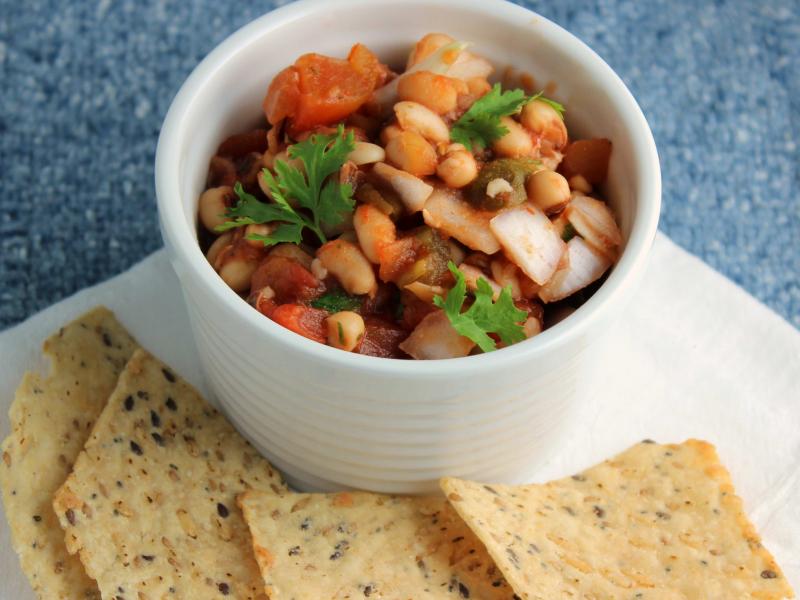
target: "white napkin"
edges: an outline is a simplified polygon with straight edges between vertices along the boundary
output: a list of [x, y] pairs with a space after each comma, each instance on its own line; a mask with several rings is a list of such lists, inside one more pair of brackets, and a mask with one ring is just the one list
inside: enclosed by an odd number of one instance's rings
[[[558, 453], [536, 472], [539, 481], [566, 475], [605, 459], [646, 437], [662, 442], [680, 442], [692, 436], [714, 442], [753, 521], [794, 587], [800, 591], [800, 333], [727, 279], [658, 234], [644, 281], [622, 320], [602, 342], [597, 389], [585, 400]], [[206, 393], [179, 287], [163, 250], [158, 252], [123, 274], [61, 302], [0, 335], [0, 437], [8, 435], [7, 411], [23, 371], [41, 365], [40, 348], [43, 340], [63, 324], [98, 304], [108, 305], [142, 345], [176, 368], [186, 378]], [[4, 599], [24, 600], [33, 598], [10, 545], [8, 526], [3, 518], [0, 524], [0, 590]]]

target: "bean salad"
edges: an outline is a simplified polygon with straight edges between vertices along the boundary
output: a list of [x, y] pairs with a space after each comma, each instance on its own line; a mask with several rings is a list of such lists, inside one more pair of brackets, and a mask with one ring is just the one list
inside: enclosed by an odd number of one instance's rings
[[440, 359], [493, 351], [530, 338], [572, 313], [597, 288], [618, 257], [622, 240], [613, 212], [599, 192], [606, 179], [612, 144], [608, 139], [571, 139], [564, 120], [565, 107], [536, 89], [530, 76], [490, 84], [495, 67], [466, 44], [441, 33], [429, 33], [412, 46], [404, 71], [394, 71], [363, 44], [355, 44], [345, 59], [306, 53], [275, 76], [265, 93], [263, 126], [224, 139], [210, 162], [206, 188], [199, 199], [199, 240], [209, 262], [228, 286], [266, 317], [304, 337], [349, 352], [387, 358]]

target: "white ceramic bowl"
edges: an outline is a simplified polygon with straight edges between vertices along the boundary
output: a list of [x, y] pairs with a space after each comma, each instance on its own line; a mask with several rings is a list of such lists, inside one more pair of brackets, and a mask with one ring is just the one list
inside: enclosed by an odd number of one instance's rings
[[[356, 487], [392, 492], [418, 492], [434, 490], [438, 476], [446, 474], [496, 481], [523, 481], [548, 453], [558, 450], [559, 432], [571, 410], [580, 410], [580, 389], [585, 383], [593, 344], [621, 313], [641, 275], [656, 229], [660, 205], [660, 170], [651, 132], [635, 100], [607, 64], [575, 37], [549, 21], [521, 7], [497, 0], [303, 0], [265, 15], [230, 36], [197, 67], [177, 94], [163, 125], [156, 158], [156, 184], [163, 237], [183, 289], [204, 372], [223, 409], [239, 429], [301, 489]], [[209, 160], [222, 138], [258, 123], [262, 98], [272, 77], [301, 54], [312, 51], [343, 57], [355, 41], [363, 42], [390, 64], [402, 64], [413, 42], [429, 31], [442, 31], [474, 44], [474, 50], [492, 60], [500, 74], [508, 65], [533, 75], [538, 83], [555, 83], [554, 97], [566, 105], [569, 130], [580, 137], [605, 136], [614, 142], [606, 193], [616, 212], [626, 241], [624, 252], [605, 283], [575, 314], [533, 339], [493, 353], [445, 361], [406, 361], [374, 358], [343, 352], [305, 339], [263, 317], [227, 287], [208, 264], [198, 246], [196, 232], [196, 203], [205, 181]]]

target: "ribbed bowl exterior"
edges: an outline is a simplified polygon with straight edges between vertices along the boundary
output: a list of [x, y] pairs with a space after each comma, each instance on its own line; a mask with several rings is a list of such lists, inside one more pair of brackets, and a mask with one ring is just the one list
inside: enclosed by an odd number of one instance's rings
[[[300, 489], [328, 490], [349, 487], [388, 492], [432, 492], [443, 474], [504, 483], [524, 480], [540, 462], [557, 449], [571, 411], [580, 410], [581, 390], [591, 385], [592, 345], [624, 308], [640, 278], [657, 225], [660, 200], [660, 173], [653, 138], [636, 102], [613, 71], [581, 42], [549, 21], [518, 6], [494, 0], [301, 0], [256, 20], [226, 40], [197, 67], [177, 95], [163, 124], [156, 159], [156, 185], [162, 233], [174, 268], [180, 279], [204, 373], [222, 408], [238, 429]], [[196, 229], [197, 199], [203, 188], [209, 160], [221, 139], [251, 126], [257, 117], [265, 89], [276, 72], [307, 51], [341, 56], [357, 40], [400, 65], [411, 44], [428, 31], [446, 31], [470, 41], [502, 71], [507, 64], [536, 75], [538, 82], [557, 82], [556, 97], [566, 103], [568, 128], [584, 137], [606, 136], [614, 143], [606, 193], [618, 216], [627, 247], [605, 283], [575, 314], [535, 338], [490, 354], [445, 361], [396, 361], [349, 354], [306, 340], [260, 315], [220, 281], [198, 247]]]
[[389, 492], [430, 492], [443, 474], [503, 482], [530, 471], [539, 459], [546, 457], [575, 402], [576, 389], [584, 374], [584, 344], [572, 344], [563, 352], [522, 368], [512, 364], [481, 382], [457, 382], [447, 375], [421, 384], [393, 374], [366, 376], [358, 370], [330, 370], [330, 366], [288, 352], [285, 347], [237, 328], [235, 320], [226, 320], [215, 306], [187, 300], [190, 318], [204, 373], [224, 412], [249, 439], [287, 475], [288, 481], [299, 488], [334, 489], [343, 486]]

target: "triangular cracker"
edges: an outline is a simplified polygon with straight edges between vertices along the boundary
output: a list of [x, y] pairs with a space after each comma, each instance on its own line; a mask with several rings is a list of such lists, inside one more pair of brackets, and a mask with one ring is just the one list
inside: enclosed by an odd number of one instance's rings
[[727, 470], [721, 465], [713, 445], [691, 439], [683, 444], [661, 445], [646, 441], [580, 474], [544, 484], [518, 486], [488, 485], [451, 478], [442, 479], [441, 486], [453, 506], [480, 538], [514, 590], [523, 600], [564, 598], [687, 599], [737, 599], [741, 598], [780, 599], [794, 597], [790, 586], [743, 511], [741, 500], [736, 496]]
[[238, 499], [253, 537], [254, 548], [270, 600], [316, 599], [321, 600], [371, 598], [394, 599], [434, 599], [512, 600], [513, 593], [487, 554], [485, 548], [443, 498], [400, 497], [360, 492], [344, 492], [336, 494], [289, 494], [281, 496], [259, 492], [247, 492]]
[[248, 444], [218, 411], [205, 402], [191, 386], [150, 354], [139, 349], [130, 360], [67, 481], [55, 496], [54, 507], [66, 534], [69, 552], [78, 552], [88, 574], [96, 580], [104, 598], [148, 599], [175, 598], [197, 599], [227, 596], [240, 599], [264, 599], [263, 584], [253, 555], [249, 533], [234, 500], [237, 494], [252, 488], [281, 492], [286, 490], [279, 473]]
[[108, 309], [99, 307], [64, 327], [44, 343], [43, 353], [50, 358], [51, 372], [45, 378], [33, 373], [25, 373], [9, 412], [12, 432], [3, 443], [0, 482], [15, 551], [19, 554], [22, 569], [40, 598], [72, 600], [100, 598], [97, 586], [86, 574], [78, 559], [67, 552], [62, 532], [51, 504], [53, 494], [63, 484], [115, 385], [119, 374], [136, 347], [136, 343]]

